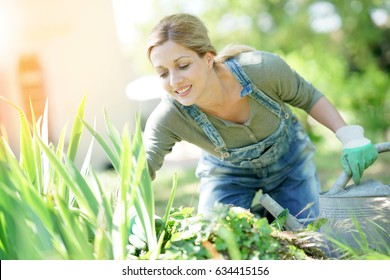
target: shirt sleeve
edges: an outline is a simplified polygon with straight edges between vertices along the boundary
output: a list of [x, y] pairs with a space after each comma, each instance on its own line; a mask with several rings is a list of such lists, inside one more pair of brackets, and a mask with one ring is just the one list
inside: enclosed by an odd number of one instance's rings
[[165, 156], [171, 152], [173, 147], [176, 142], [180, 141], [177, 135], [175, 135], [168, 125], [176, 122], [171, 119], [173, 115], [169, 114], [169, 104], [163, 100], [159, 104], [153, 111], [147, 120], [145, 128], [143, 137], [149, 172], [150, 175], [153, 181], [156, 176], [156, 172], [162, 167], [164, 160]]
[[270, 97], [281, 101], [309, 112], [314, 105], [323, 95], [322, 93], [315, 88], [312, 84], [307, 81], [288, 65], [280, 56], [266, 52], [257, 52], [253, 55], [256, 57], [260, 55], [261, 59], [257, 58], [254, 60], [259, 62], [259, 63], [247, 65], [248, 70], [253, 73], [250, 75], [253, 82]]

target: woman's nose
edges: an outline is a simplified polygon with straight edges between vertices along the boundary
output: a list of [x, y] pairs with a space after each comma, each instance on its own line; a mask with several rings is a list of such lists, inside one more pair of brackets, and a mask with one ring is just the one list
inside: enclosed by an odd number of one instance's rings
[[171, 74], [170, 79], [170, 85], [174, 87], [175, 86], [179, 85], [183, 80], [182, 76], [178, 74]]

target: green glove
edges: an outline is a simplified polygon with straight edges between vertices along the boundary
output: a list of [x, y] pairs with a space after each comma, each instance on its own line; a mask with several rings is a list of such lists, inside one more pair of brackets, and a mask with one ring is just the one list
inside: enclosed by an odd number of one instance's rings
[[372, 164], [373, 164], [378, 157], [378, 152], [374, 145], [372, 144], [370, 140], [364, 137], [364, 130], [361, 126], [355, 125], [351, 125], [349, 126], [345, 126], [336, 131], [336, 136], [340, 139], [343, 144], [343, 150], [341, 158], [341, 163], [344, 170], [350, 177], [351, 175], [355, 184], [359, 184], [364, 171], [367, 168]]
[[374, 163], [378, 156], [378, 152], [374, 145], [370, 143], [364, 146], [355, 148], [348, 148], [344, 149], [342, 154], [341, 161], [344, 170], [348, 175], [352, 177], [355, 184], [359, 184], [364, 171], [367, 168], [373, 163]]

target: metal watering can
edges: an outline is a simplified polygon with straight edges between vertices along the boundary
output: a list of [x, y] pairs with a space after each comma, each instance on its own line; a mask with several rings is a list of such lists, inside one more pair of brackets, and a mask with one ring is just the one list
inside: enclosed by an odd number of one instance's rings
[[[358, 249], [367, 246], [379, 252], [384, 252], [390, 248], [390, 186], [382, 183], [376, 180], [367, 180], [362, 182], [358, 185], [347, 185], [351, 178], [343, 171], [330, 190], [320, 194], [319, 201], [320, 218], [326, 218], [326, 223], [320, 228], [320, 232], [326, 236], [347, 245], [351, 248]], [[265, 193], [260, 199], [260, 204], [276, 218], [284, 209]], [[286, 228], [293, 231], [303, 229], [303, 220], [299, 220], [289, 214], [285, 224]], [[390, 142], [380, 143], [375, 145], [379, 153], [390, 151]], [[362, 232], [364, 236], [359, 236]]]

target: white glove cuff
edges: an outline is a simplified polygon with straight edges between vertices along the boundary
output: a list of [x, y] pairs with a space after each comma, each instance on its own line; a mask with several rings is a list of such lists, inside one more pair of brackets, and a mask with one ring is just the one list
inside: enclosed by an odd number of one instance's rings
[[368, 139], [364, 137], [364, 130], [362, 126], [356, 125], [348, 125], [350, 126], [346, 126], [339, 128], [336, 132], [336, 137], [342, 142], [343, 146], [343, 148], [355, 148], [363, 146], [368, 144], [372, 142]]

